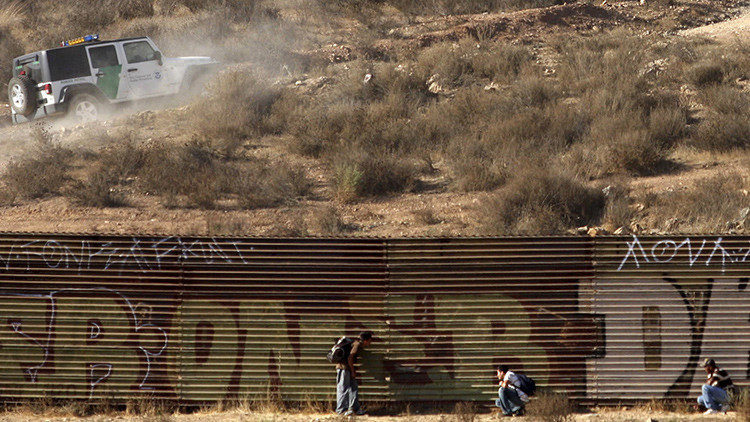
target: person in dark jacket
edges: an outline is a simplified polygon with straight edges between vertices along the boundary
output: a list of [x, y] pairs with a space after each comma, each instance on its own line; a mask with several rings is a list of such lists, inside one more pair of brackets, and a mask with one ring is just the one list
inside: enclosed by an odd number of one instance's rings
[[360, 333], [359, 338], [354, 341], [346, 361], [336, 364], [337, 372], [337, 402], [336, 413], [348, 416], [353, 414], [360, 415], [364, 415], [365, 411], [361, 408], [358, 398], [358, 387], [356, 365], [359, 354], [372, 342], [373, 333], [369, 331]]

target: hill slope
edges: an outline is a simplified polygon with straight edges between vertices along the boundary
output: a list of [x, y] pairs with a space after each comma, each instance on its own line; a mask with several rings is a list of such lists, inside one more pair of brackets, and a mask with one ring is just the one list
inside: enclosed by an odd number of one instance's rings
[[[436, 236], [579, 233], [578, 226], [599, 227], [598, 233], [743, 232], [750, 207], [746, 145], [750, 142], [750, 65], [745, 4], [727, 1], [627, 1], [561, 4], [526, 10], [446, 15], [407, 10], [396, 2], [354, 3], [335, 9], [313, 1], [257, 3], [227, 2], [224, 9], [203, 6], [198, 2], [143, 1], [123, 2], [108, 16], [87, 16], [89, 26], [48, 28], [46, 33], [24, 39], [24, 27], [49, 23], [33, 17], [43, 0], [11, 9], [0, 17], [0, 59], [7, 63], [14, 54], [48, 46], [49, 40], [100, 25], [105, 38], [147, 34], [164, 47], [166, 55], [212, 54], [227, 64], [224, 74], [213, 77], [208, 90], [188, 103], [141, 104], [121, 117], [80, 127], [19, 125], [0, 127], [2, 181], [0, 231], [257, 235]], [[52, 184], [39, 191], [28, 191], [42, 179]], [[8, 119], [7, 103], [0, 103], [1, 118]]]

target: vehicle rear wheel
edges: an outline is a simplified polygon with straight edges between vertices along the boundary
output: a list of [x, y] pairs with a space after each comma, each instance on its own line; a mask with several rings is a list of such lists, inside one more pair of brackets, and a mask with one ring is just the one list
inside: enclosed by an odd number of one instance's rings
[[36, 112], [38, 105], [36, 96], [36, 83], [27, 76], [19, 76], [11, 78], [8, 87], [8, 94], [10, 106], [15, 113], [25, 116], [29, 116]]
[[73, 97], [68, 110], [68, 116], [72, 117], [76, 123], [86, 123], [98, 120], [103, 117], [103, 106], [100, 100], [93, 95], [84, 93], [82, 94], [78, 94]]

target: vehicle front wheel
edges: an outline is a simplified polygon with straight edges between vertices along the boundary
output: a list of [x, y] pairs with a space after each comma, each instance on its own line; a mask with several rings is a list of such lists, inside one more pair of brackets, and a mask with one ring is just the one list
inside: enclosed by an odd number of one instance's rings
[[11, 108], [18, 114], [25, 116], [29, 116], [35, 113], [38, 107], [37, 100], [36, 83], [27, 76], [12, 77], [8, 86], [8, 95]]
[[72, 100], [68, 112], [68, 116], [72, 118], [76, 123], [86, 123], [96, 121], [103, 117], [103, 105], [99, 99], [90, 94], [77, 94]]

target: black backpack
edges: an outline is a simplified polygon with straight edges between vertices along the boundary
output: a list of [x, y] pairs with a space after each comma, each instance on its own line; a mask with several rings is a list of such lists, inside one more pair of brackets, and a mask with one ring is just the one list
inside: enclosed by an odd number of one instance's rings
[[329, 362], [336, 364], [341, 363], [346, 361], [351, 351], [353, 343], [353, 340], [347, 337], [342, 337], [338, 339], [326, 356]]
[[534, 395], [536, 390], [536, 386], [535, 381], [531, 378], [523, 374], [515, 373], [516, 376], [520, 385], [517, 387], [522, 391], [528, 396]]

